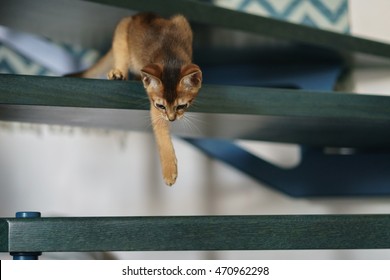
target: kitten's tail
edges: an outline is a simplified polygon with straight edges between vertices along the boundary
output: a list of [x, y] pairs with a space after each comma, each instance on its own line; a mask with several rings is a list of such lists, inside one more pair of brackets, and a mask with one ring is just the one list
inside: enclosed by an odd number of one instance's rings
[[106, 54], [102, 57], [93, 65], [89, 68], [83, 71], [75, 73], [73, 73], [65, 75], [65, 77], [69, 77], [90, 78], [99, 78], [106, 75], [112, 67], [113, 63], [113, 53], [111, 48]]

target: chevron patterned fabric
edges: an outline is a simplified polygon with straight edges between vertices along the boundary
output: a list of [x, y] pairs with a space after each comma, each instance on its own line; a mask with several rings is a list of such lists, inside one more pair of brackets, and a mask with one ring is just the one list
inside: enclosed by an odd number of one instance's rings
[[48, 76], [56, 76], [84, 69], [95, 62], [100, 55], [96, 50], [83, 48], [62, 43], [57, 43], [41, 37], [13, 30], [0, 26], [0, 73], [7, 74], [41, 75]]
[[[1, 42], [0, 39], [0, 73], [5, 74], [43, 75], [46, 76], [56, 76], [65, 74], [74, 71], [86, 68], [86, 66], [93, 64], [99, 56], [97, 51], [90, 49], [83, 49], [63, 44], [57, 44], [49, 42], [44, 42], [48, 45], [69, 55], [67, 63], [57, 58], [59, 57], [52, 57], [56, 54], [46, 54], [45, 60], [41, 59], [40, 62], [36, 60], [27, 53], [23, 53], [23, 51], [15, 49]], [[51, 67], [47, 60], [57, 61], [58, 65], [55, 67]]]
[[319, 28], [338, 32], [349, 33], [348, 0], [214, 0], [214, 3], [219, 6], [231, 9], [238, 10], [253, 14], [270, 17]]
[[0, 73], [7, 74], [17, 74], [34, 75], [38, 75], [51, 76], [55, 75], [54, 73], [28, 58], [0, 43]]

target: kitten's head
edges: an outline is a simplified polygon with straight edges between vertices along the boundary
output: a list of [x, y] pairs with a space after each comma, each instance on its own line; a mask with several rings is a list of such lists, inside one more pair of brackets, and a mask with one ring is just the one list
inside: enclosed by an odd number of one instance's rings
[[199, 67], [194, 64], [185, 65], [180, 68], [175, 67], [175, 68], [164, 67], [160, 64], [150, 64], [141, 69], [141, 75], [144, 86], [149, 97], [150, 101], [155, 108], [160, 111], [165, 120], [173, 121], [182, 117], [184, 113], [194, 100], [197, 95], [202, 83], [202, 73]]

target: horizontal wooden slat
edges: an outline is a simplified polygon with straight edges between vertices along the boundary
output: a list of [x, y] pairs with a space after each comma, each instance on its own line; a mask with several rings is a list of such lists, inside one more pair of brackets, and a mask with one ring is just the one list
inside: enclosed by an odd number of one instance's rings
[[221, 27], [227, 29], [238, 30], [267, 37], [288, 41], [314, 45], [350, 53], [363, 53], [390, 58], [390, 46], [385, 43], [309, 27], [231, 10], [209, 4], [205, 1], [185, 0], [150, 0], [146, 1], [132, 0], [92, 0], [88, 1], [14, 0], [2, 0], [0, 6], [0, 24], [9, 27], [46, 36], [55, 40], [101, 49], [107, 48], [112, 37], [112, 30], [120, 18], [138, 11], [149, 11], [158, 13], [166, 16], [178, 13], [184, 14], [193, 22], [202, 24], [209, 27]]
[[[173, 133], [180, 136], [262, 140], [270, 141], [306, 144], [316, 146], [365, 147], [386, 148], [390, 147], [390, 97], [337, 93], [314, 92], [295, 90], [226, 86], [204, 85], [195, 104], [191, 108], [191, 125], [184, 125], [182, 120], [173, 123]], [[125, 81], [112, 81], [70, 78], [6, 75], [0, 75], [0, 120], [85, 126], [144, 131], [150, 131], [148, 112], [149, 102], [140, 82]]]
[[26, 252], [67, 251], [133, 251], [200, 250], [257, 250], [280, 249], [369, 249], [390, 248], [390, 215], [301, 215], [272, 216], [186, 216], [164, 217], [98, 217], [17, 219], [13, 218], [0, 219], [0, 251]]
[[310, 44], [350, 52], [359, 52], [387, 57], [390, 58], [390, 45], [380, 42], [324, 30], [274, 19], [231, 10], [212, 5], [201, 1], [191, 0], [168, 0], [163, 3], [159, 0], [138, 1], [138, 0], [89, 0], [87, 1], [123, 8], [142, 11], [152, 11], [168, 15], [174, 14], [179, 12], [187, 17], [191, 20], [205, 24], [249, 32], [278, 39]]

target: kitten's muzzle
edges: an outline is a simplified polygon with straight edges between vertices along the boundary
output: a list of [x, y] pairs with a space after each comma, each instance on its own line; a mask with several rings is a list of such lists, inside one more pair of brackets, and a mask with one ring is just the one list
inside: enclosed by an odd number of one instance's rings
[[178, 115], [174, 112], [167, 112], [166, 116], [169, 121], [172, 122], [176, 120], [177, 116]]

